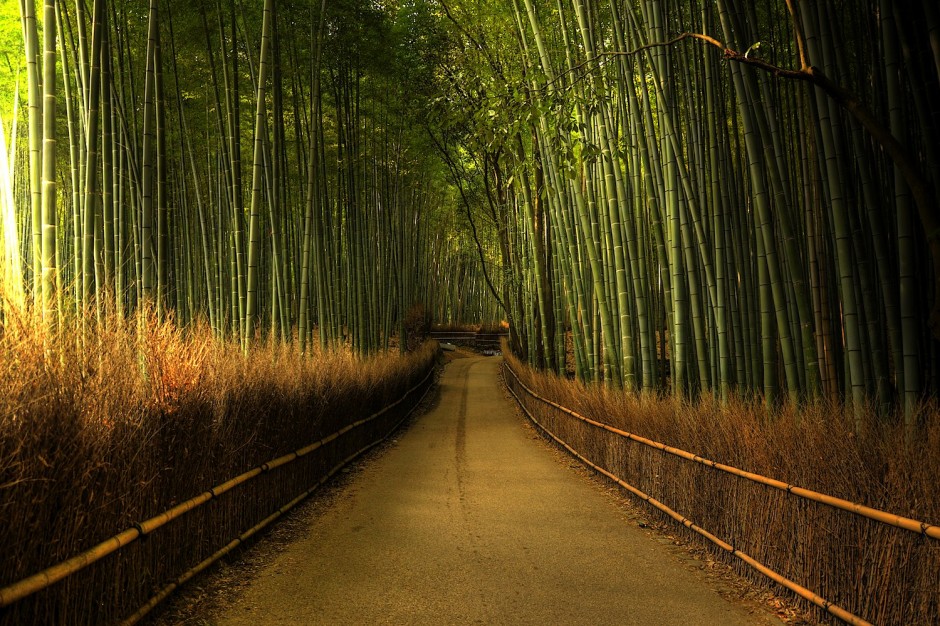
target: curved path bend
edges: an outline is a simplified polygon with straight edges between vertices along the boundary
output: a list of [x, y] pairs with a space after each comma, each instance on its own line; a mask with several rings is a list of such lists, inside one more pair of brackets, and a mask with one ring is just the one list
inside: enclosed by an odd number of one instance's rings
[[217, 621], [221, 624], [702, 624], [781, 624], [767, 609], [724, 600], [704, 574], [685, 564], [671, 547], [642, 531], [597, 484], [559, 461], [559, 456], [535, 438], [505, 396], [496, 378], [501, 359], [478, 357], [453, 360], [444, 370], [438, 404], [397, 438], [397, 443], [355, 475], [329, 508], [310, 522], [309, 534], [288, 547], [269, 564]]

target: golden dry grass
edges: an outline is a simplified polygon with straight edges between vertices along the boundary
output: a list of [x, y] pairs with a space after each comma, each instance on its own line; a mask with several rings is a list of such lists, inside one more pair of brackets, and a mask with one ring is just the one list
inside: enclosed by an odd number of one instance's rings
[[[85, 351], [75, 335], [53, 338], [27, 318], [7, 312], [0, 330], [0, 551], [0, 587], [67, 558], [124, 529], [255, 466], [317, 440], [389, 404], [422, 379], [436, 359], [436, 347], [427, 344], [405, 357], [389, 356], [361, 359], [347, 352], [304, 357], [294, 347], [275, 344], [260, 346], [246, 358], [236, 345], [215, 340], [205, 325], [183, 330], [171, 322], [117, 323], [112, 320], [88, 339]], [[157, 589], [310, 486], [339, 461], [381, 435], [404, 414], [404, 404], [364, 428], [356, 429], [299, 461], [248, 483], [66, 580], [0, 612], [0, 623], [107, 623], [128, 615]]]
[[[785, 576], [876, 624], [934, 624], [940, 614], [940, 542], [822, 505], [672, 456], [585, 424], [534, 400], [526, 403], [541, 422], [580, 453]], [[822, 402], [780, 409], [770, 416], [762, 404], [735, 399], [724, 406], [708, 396], [695, 401], [634, 394], [575, 382], [529, 369], [510, 355], [506, 357], [525, 383], [540, 394], [584, 416], [707, 458], [796, 485], [930, 523], [940, 523], [940, 495], [935, 484], [940, 471], [940, 409], [933, 403], [920, 407], [920, 431], [909, 437], [898, 420], [866, 415], [866, 431], [856, 435], [854, 423], [840, 406]], [[763, 585], [768, 581], [723, 552], [712, 550]], [[691, 541], [705, 541], [681, 528]]]

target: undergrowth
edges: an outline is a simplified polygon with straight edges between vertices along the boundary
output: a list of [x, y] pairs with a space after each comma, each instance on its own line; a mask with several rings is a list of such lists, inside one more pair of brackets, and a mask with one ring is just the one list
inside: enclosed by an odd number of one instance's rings
[[[205, 325], [183, 330], [170, 322], [120, 323], [112, 319], [86, 338], [83, 350], [79, 334], [53, 337], [28, 320], [7, 314], [0, 331], [0, 588], [63, 560], [123, 530], [244, 471], [317, 440], [388, 405], [422, 380], [435, 359], [436, 350], [428, 343], [405, 357], [385, 356], [363, 359], [346, 352], [303, 357], [295, 347], [276, 344], [258, 346], [246, 357], [235, 343], [217, 341]], [[0, 623], [111, 623], [132, 612], [159, 588], [312, 485], [341, 460], [387, 432], [414, 402], [406, 402], [367, 427], [356, 429], [298, 461], [243, 485], [60, 583], [0, 611]]]
[[[876, 624], [936, 624], [940, 613], [940, 541], [819, 504], [661, 452], [586, 424], [521, 394], [527, 406], [546, 427], [586, 457], [685, 516], [694, 523], [830, 601]], [[507, 354], [507, 359], [524, 383], [539, 394], [586, 417], [720, 462], [799, 486], [933, 524], [940, 523], [940, 493], [935, 485], [940, 472], [940, 409], [934, 403], [919, 407], [921, 428], [913, 437], [906, 433], [899, 419], [887, 420], [868, 413], [864, 432], [856, 434], [854, 420], [840, 406], [819, 401], [798, 407], [782, 407], [770, 416], [762, 404], [735, 399], [724, 405], [707, 396], [695, 401], [627, 393], [534, 371]], [[710, 550], [759, 583], [771, 586], [769, 580], [708, 542]], [[705, 542], [693, 532], [679, 527], [691, 542]]]

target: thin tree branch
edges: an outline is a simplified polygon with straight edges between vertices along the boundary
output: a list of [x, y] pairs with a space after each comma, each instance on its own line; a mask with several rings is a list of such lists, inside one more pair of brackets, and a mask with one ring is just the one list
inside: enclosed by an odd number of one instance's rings
[[468, 29], [466, 28], [455, 18], [447, 4], [444, 0], [438, 0], [447, 17], [454, 25], [486, 58], [493, 71], [505, 81], [501, 67], [495, 59], [491, 56], [489, 48], [472, 36]]
[[806, 54], [805, 38], [802, 29], [801, 23], [798, 12], [798, 5], [794, 4], [793, 0], [786, 0], [786, 4], [792, 20], [794, 31], [794, 37], [797, 45], [801, 69], [808, 66]]

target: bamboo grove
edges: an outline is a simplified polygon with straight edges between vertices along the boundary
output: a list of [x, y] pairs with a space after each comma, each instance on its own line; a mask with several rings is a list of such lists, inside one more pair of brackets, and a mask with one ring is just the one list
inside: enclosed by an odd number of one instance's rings
[[[517, 349], [541, 366], [630, 389], [695, 394], [757, 393], [772, 403], [820, 397], [881, 408], [903, 407], [910, 420], [918, 402], [938, 389], [938, 353], [929, 322], [936, 301], [940, 124], [936, 104], [940, 97], [939, 14], [933, 2], [742, 0], [516, 0], [492, 4], [481, 21], [463, 3], [440, 1], [459, 47], [444, 73], [456, 97], [443, 107], [452, 149], [472, 155], [473, 175], [497, 217], [505, 278], [502, 297], [517, 333]], [[565, 330], [570, 330], [574, 363], [566, 363]]]
[[80, 326], [84, 335], [92, 325], [150, 310], [161, 317], [171, 314], [182, 324], [205, 318], [217, 334], [248, 344], [260, 336], [324, 347], [345, 344], [362, 353], [388, 347], [390, 336], [403, 334], [407, 311], [433, 309], [444, 316], [485, 314], [479, 257], [470, 254], [444, 171], [417, 119], [433, 67], [435, 45], [422, 30], [429, 16], [425, 6], [379, 7], [363, 0], [298, 2], [78, 0], [19, 0], [22, 48], [7, 55], [23, 61], [19, 70], [9, 63], [15, 83], [14, 111], [4, 111], [0, 172], [3, 219], [4, 306], [30, 309], [51, 329]]
[[685, 395], [757, 395], [771, 404], [818, 398], [903, 412], [912, 424], [920, 401], [937, 394], [940, 261], [940, 157], [938, 12], [932, 2], [768, 0], [397, 0], [393, 1], [153, 0], [19, 0], [23, 55], [13, 113], [4, 110], [0, 174], [6, 303], [23, 301], [52, 328], [78, 320], [85, 326], [150, 308], [184, 322], [205, 317], [218, 334], [249, 344], [258, 335], [327, 346], [345, 342], [364, 352], [385, 347], [418, 302], [443, 322], [509, 320], [514, 350], [538, 366], [629, 389]]

